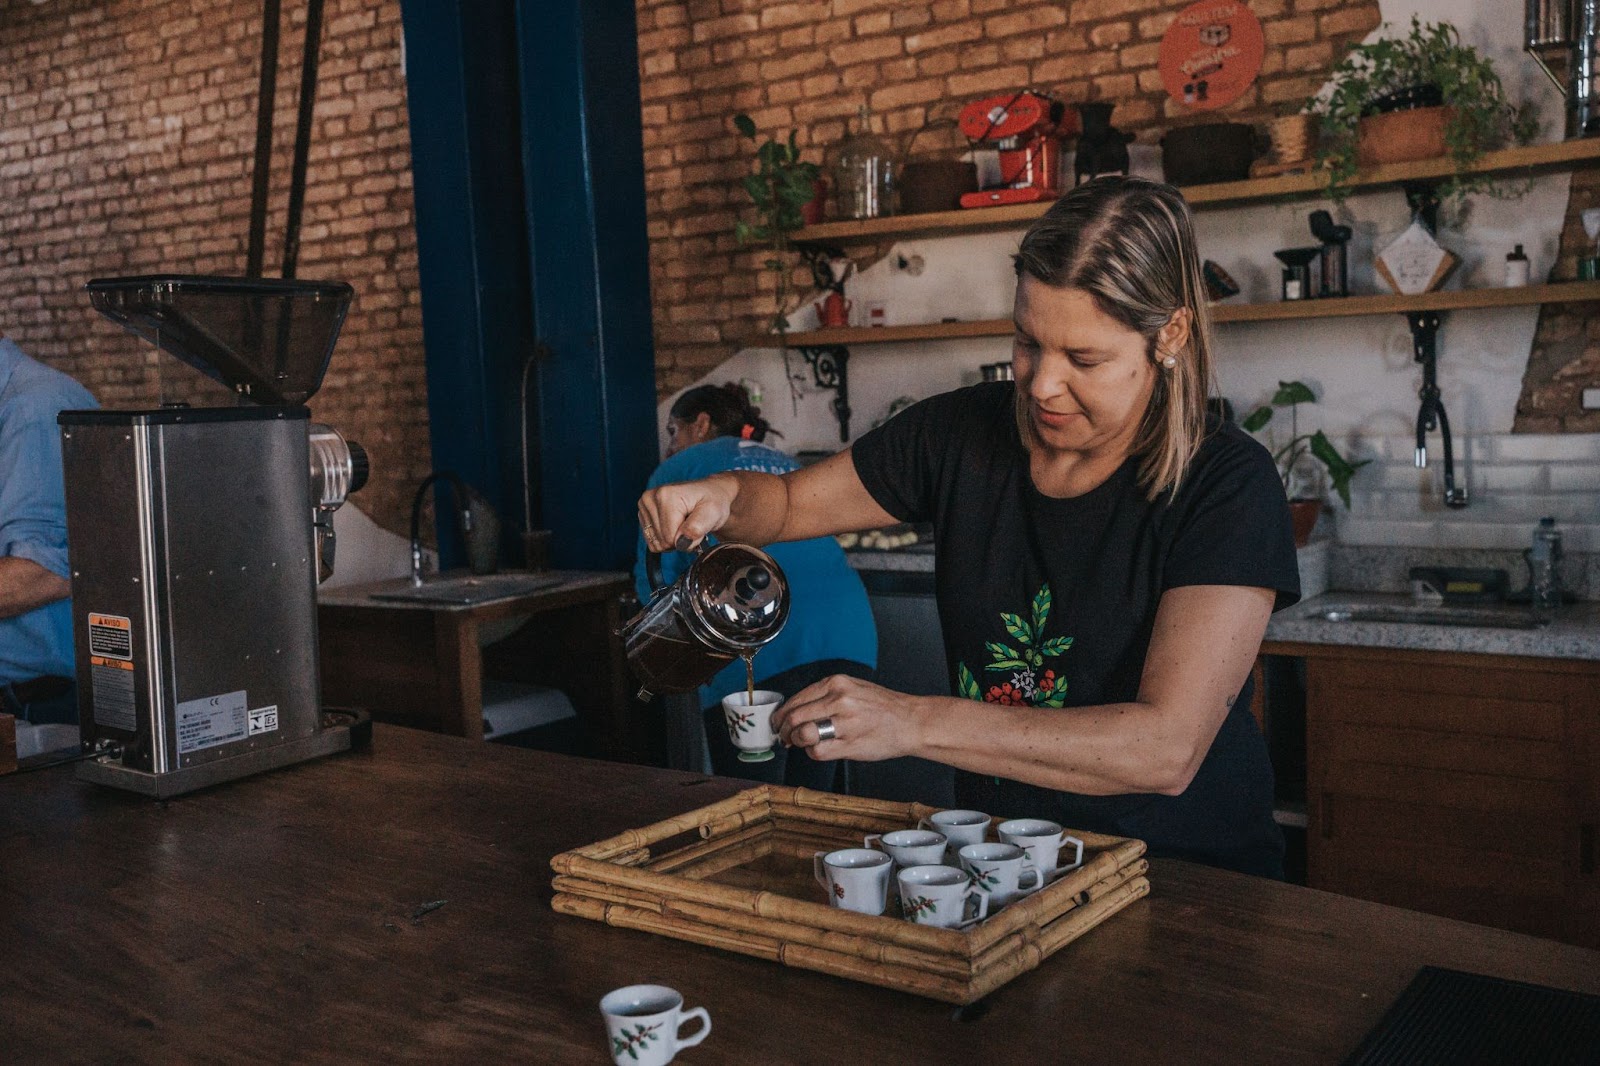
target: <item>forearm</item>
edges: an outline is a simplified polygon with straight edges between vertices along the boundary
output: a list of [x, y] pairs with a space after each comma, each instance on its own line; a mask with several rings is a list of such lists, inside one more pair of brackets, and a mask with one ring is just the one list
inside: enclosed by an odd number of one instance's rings
[[16, 617], [71, 595], [68, 581], [29, 559], [14, 557], [0, 557], [0, 618]]
[[763, 545], [786, 539], [783, 535], [789, 516], [789, 498], [785, 479], [773, 474], [749, 471], [729, 471], [713, 475], [708, 480], [733, 486], [734, 492], [727, 521], [717, 532], [717, 537], [721, 540], [757, 545]]
[[1056, 790], [1092, 795], [1181, 792], [1194, 772], [1198, 746], [1209, 745], [1209, 737], [1198, 737], [1183, 715], [1168, 712], [1153, 704], [1138, 702], [1065, 709], [1002, 706], [951, 697], [928, 697], [921, 711], [913, 754], [984, 775], [992, 775]]

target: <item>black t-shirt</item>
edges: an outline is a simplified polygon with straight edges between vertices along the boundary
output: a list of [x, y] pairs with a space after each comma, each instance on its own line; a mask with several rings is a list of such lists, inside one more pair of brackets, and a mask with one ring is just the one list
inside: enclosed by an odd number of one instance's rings
[[[854, 469], [875, 501], [899, 519], [934, 523], [937, 595], [947, 659], [955, 693], [993, 703], [1074, 708], [1135, 700], [1159, 601], [1169, 587], [1222, 584], [1275, 589], [1279, 609], [1300, 598], [1289, 508], [1272, 459], [1266, 449], [1235, 426], [1213, 423], [1178, 491], [1150, 500], [1137, 482], [1138, 458], [1131, 458], [1099, 487], [1072, 499], [1049, 498], [1036, 488], [1015, 422], [1013, 383], [987, 383], [934, 397], [908, 409], [854, 443]], [[1265, 744], [1248, 709], [1251, 685], [1247, 680], [1190, 787], [1181, 795], [1084, 796], [962, 771], [956, 780], [959, 802], [1003, 817], [1047, 817], [1070, 827], [1143, 838], [1153, 852], [1269, 876], [1281, 876], [1283, 840], [1273, 818], [1273, 778]]]

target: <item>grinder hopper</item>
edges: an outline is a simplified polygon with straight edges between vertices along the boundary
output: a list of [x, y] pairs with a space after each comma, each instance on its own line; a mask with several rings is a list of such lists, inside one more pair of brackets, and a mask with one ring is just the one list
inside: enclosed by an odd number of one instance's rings
[[367, 480], [366, 452], [328, 427], [311, 424], [303, 403], [319, 389], [353, 292], [346, 284], [165, 275], [92, 281], [87, 287], [94, 307], [125, 328], [227, 386], [240, 398], [238, 406], [213, 408], [171, 404], [149, 409], [61, 413], [81, 728], [85, 742], [103, 753], [78, 767], [85, 779], [158, 796], [180, 793], [350, 747], [353, 717], [325, 714], [320, 705], [315, 588], [332, 564], [332, 512]]

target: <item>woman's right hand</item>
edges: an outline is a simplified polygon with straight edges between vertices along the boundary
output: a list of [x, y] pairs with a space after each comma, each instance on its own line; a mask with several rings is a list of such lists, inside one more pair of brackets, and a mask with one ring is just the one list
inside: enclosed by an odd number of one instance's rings
[[665, 485], [646, 491], [639, 500], [638, 515], [646, 546], [650, 551], [660, 553], [676, 550], [690, 550], [708, 534], [719, 530], [728, 522], [739, 487], [738, 479], [718, 474], [708, 479]]

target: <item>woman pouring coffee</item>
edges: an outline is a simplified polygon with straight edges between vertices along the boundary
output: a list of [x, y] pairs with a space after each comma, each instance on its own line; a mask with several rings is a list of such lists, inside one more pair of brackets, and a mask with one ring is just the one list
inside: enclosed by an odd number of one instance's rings
[[828, 461], [784, 477], [735, 472], [648, 492], [639, 507], [645, 537], [655, 547], [694, 542], [709, 533], [759, 544], [916, 520], [935, 525], [937, 594], [949, 674], [959, 698], [905, 696], [856, 679], [831, 677], [796, 694], [779, 713], [782, 737], [818, 758], [876, 760], [909, 753], [954, 765], [960, 804], [999, 814], [1048, 818], [1069, 826], [1143, 838], [1153, 852], [1264, 875], [1281, 877], [1283, 843], [1272, 817], [1272, 773], [1262, 737], [1249, 713], [1250, 671], [1271, 612], [1299, 598], [1288, 506], [1269, 453], [1240, 429], [1207, 419], [1213, 348], [1190, 215], [1175, 188], [1137, 179], [1109, 178], [1076, 187], [1028, 229], [1016, 258], [1014, 382], [986, 383], [931, 398], [905, 411]]
[[[833, 674], [870, 679], [877, 661], [877, 634], [864, 586], [833, 539], [820, 537], [776, 546], [771, 553], [788, 578], [792, 607], [784, 629], [753, 659], [753, 678], [764, 688], [791, 695]], [[763, 443], [770, 428], [741, 385], [732, 384], [695, 386], [679, 396], [668, 411], [666, 458], [649, 479], [648, 489], [728, 471], [785, 474], [800, 469], [797, 460]], [[746, 690], [746, 665], [737, 659], [699, 689], [712, 767], [718, 774], [826, 790], [834, 788], [838, 763], [832, 759], [813, 759], [803, 747], [780, 752], [771, 763], [741, 762], [725, 728], [720, 702], [725, 695]], [[652, 591], [647, 572], [645, 543], [640, 540], [635, 567], [635, 584], [642, 602], [648, 602]], [[663, 579], [671, 584], [690, 561], [690, 556], [670, 551], [661, 556]]]

